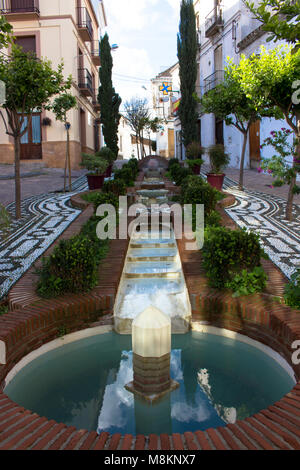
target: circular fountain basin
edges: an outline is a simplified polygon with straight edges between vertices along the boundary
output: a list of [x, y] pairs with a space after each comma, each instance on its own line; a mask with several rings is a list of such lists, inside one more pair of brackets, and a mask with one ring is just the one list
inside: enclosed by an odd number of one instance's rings
[[291, 390], [295, 382], [292, 372], [282, 360], [278, 360], [276, 353], [270, 349], [240, 335], [233, 339], [209, 333], [202, 333], [193, 331], [185, 335], [172, 337], [171, 369], [171, 378], [180, 384], [178, 389], [168, 394], [159, 402], [151, 404], [127, 391], [124, 386], [133, 379], [132, 362], [131, 337], [118, 335], [112, 332], [96, 335], [78, 340], [78, 335], [86, 333], [75, 333], [76, 341], [67, 338], [55, 340], [56, 348], [36, 357], [39, 352], [31, 353], [32, 361], [22, 359], [27, 363], [15, 376], [13, 370], [9, 375], [11, 379], [5, 389], [5, 393], [18, 404], [49, 419], [92, 431], [127, 434], [169, 434], [200, 430], [221, 426], [243, 419], [271, 405]]

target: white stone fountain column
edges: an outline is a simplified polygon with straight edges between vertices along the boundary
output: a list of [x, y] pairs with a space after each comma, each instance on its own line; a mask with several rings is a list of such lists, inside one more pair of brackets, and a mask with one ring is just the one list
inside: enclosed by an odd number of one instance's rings
[[170, 374], [171, 334], [171, 319], [155, 307], [151, 306], [138, 315], [132, 324], [133, 371], [134, 375], [133, 382], [126, 385], [126, 389], [152, 402], [160, 398], [167, 393], [177, 388], [179, 384], [171, 379]]

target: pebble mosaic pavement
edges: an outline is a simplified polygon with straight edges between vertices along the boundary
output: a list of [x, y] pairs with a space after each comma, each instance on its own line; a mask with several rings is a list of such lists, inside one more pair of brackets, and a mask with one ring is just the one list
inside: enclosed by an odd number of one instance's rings
[[236, 182], [226, 177], [224, 183], [223, 190], [235, 196], [236, 200], [234, 205], [225, 209], [229, 216], [242, 228], [244, 227], [260, 235], [261, 243], [265, 251], [287, 278], [290, 279], [291, 276], [300, 265], [300, 205], [294, 205], [293, 212], [293, 221], [289, 222], [285, 218], [286, 201], [279, 197], [247, 189], [240, 191], [237, 186]]
[[[14, 284], [47, 249], [68, 226], [77, 218], [81, 211], [72, 207], [69, 203], [71, 196], [80, 192], [88, 189], [85, 175], [77, 179], [73, 184], [72, 193], [52, 193], [31, 197], [22, 201], [22, 218], [18, 221], [12, 221], [9, 236], [0, 244], [0, 299], [5, 296]], [[13, 216], [15, 204], [13, 203], [7, 206], [8, 212]]]
[[[81, 211], [70, 206], [70, 200], [71, 196], [87, 189], [86, 177], [82, 176], [73, 183], [73, 193], [51, 193], [25, 199], [22, 203], [22, 217], [19, 222], [13, 221], [9, 235], [0, 246], [0, 299], [4, 297], [15, 283], [71, 223], [77, 218]], [[289, 222], [284, 218], [285, 202], [282, 198], [251, 190], [238, 191], [236, 182], [226, 177], [224, 183], [224, 191], [233, 194], [236, 198], [236, 203], [232, 206], [225, 209], [229, 216], [241, 227], [245, 227], [254, 231], [260, 235], [262, 245], [272, 261], [277, 265], [288, 279], [300, 264], [300, 205], [294, 205], [294, 222]], [[14, 202], [6, 207], [10, 213], [14, 213]]]

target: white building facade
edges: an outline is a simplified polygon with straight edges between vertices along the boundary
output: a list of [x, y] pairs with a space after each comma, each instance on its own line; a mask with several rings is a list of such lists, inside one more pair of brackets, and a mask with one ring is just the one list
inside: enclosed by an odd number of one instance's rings
[[[199, 42], [198, 87], [198, 95], [202, 96], [205, 92], [213, 88], [224, 79], [224, 70], [229, 56], [238, 65], [242, 54], [248, 57], [255, 53], [259, 53], [261, 44], [270, 50], [281, 43], [266, 43], [268, 34], [263, 32], [260, 27], [261, 23], [253, 17], [252, 13], [246, 8], [242, 0], [195, 0], [194, 5]], [[217, 119], [214, 115], [202, 114], [200, 109], [200, 140], [203, 147], [208, 147], [216, 143], [222, 143], [231, 157], [230, 166], [239, 169], [243, 136], [234, 126], [226, 126], [224, 122]], [[270, 136], [270, 131], [288, 127], [287, 122], [268, 118], [264, 118], [263, 120], [252, 125], [250, 130], [246, 152], [245, 168], [257, 168], [262, 158], [270, 158], [273, 154], [271, 148], [259, 149], [266, 137]]]
[[156, 154], [168, 158], [174, 158], [176, 150], [175, 129], [175, 116], [173, 112], [174, 107], [174, 103], [178, 100], [180, 91], [179, 70], [178, 63], [159, 74], [152, 80], [153, 111], [154, 117], [159, 118], [162, 122], [162, 129], [157, 134], [157, 145]]

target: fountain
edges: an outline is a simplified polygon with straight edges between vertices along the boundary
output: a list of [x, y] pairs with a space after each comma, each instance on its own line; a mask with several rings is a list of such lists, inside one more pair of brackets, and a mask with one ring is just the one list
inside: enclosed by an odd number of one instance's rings
[[124, 386], [126, 389], [151, 403], [161, 398], [169, 392], [174, 390], [179, 387], [178, 383], [171, 379], [170, 374], [171, 334], [171, 321], [169, 317], [165, 315], [155, 307], [152, 306], [147, 308], [133, 321], [132, 328], [133, 371], [133, 381]]

